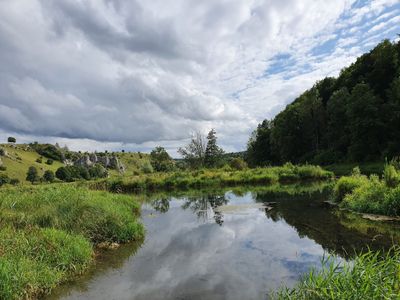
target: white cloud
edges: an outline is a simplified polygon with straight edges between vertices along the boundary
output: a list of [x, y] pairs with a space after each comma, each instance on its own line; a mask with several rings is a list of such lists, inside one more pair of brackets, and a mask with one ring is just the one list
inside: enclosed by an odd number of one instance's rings
[[[137, 149], [165, 143], [173, 151], [195, 130], [205, 131], [215, 127], [224, 146], [230, 150], [243, 150], [249, 134], [263, 118], [273, 116], [281, 108], [318, 79], [335, 74], [365, 49], [360, 44], [360, 36], [352, 34], [353, 28], [361, 28], [367, 22], [377, 35], [395, 25], [393, 15], [387, 8], [397, 5], [397, 1], [369, 1], [357, 8], [352, 8], [355, 0], [324, 1], [266, 0], [209, 0], [205, 1], [189, 0], [130, 0], [79, 1], [71, 0], [22, 0], [3, 2], [0, 11], [0, 106], [15, 118], [0, 118], [0, 127], [5, 133], [12, 132], [28, 137], [39, 137], [62, 140], [77, 147], [113, 147], [119, 149], [125, 145]], [[270, 73], [275, 57], [283, 52], [292, 58], [286, 69]], [[322, 44], [337, 42], [337, 49], [325, 49], [320, 53], [312, 52]], [[369, 41], [363, 41], [362, 45], [369, 45]]]

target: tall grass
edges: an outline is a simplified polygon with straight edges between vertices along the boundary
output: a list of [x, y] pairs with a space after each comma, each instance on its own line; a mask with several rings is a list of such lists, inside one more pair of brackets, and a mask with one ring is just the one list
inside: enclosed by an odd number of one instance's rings
[[102, 181], [91, 183], [91, 187], [96, 189], [103, 188], [115, 192], [128, 192], [143, 191], [166, 190], [196, 188], [233, 186], [247, 184], [268, 185], [278, 183], [289, 183], [310, 180], [325, 180], [333, 178], [333, 173], [324, 170], [320, 167], [311, 165], [295, 166], [289, 163], [281, 167], [272, 167], [240, 170], [226, 169], [204, 169], [190, 172], [188, 171], [184, 172], [162, 173], [152, 174]]
[[393, 216], [400, 216], [400, 171], [395, 168], [394, 165], [386, 164], [384, 170], [383, 175], [381, 180], [377, 175], [372, 175], [368, 177], [358, 174], [347, 177], [343, 177], [339, 179], [334, 188], [334, 197], [337, 202], [341, 202], [341, 206], [357, 212], [379, 214]]
[[400, 299], [400, 249], [397, 247], [385, 254], [370, 251], [364, 254], [358, 255], [352, 263], [344, 263], [340, 264], [336, 263], [331, 259], [325, 260], [321, 271], [311, 270], [307, 277], [306, 275], [297, 286], [291, 289], [283, 288], [273, 295], [274, 299], [316, 300], [337, 299], [344, 299], [349, 300], [354, 299]]
[[0, 190], [0, 299], [19, 299], [34, 298], [51, 290], [56, 285], [73, 275], [84, 271], [92, 259], [93, 255], [92, 245], [101, 242], [126, 242], [132, 240], [141, 240], [144, 235], [144, 227], [138, 222], [139, 206], [130, 196], [106, 193], [61, 184], [59, 185], [12, 188]]

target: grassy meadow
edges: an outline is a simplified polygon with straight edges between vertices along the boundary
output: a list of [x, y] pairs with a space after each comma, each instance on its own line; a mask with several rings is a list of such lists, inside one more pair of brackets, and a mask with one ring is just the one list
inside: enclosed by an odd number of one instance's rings
[[20, 299], [35, 298], [52, 290], [55, 286], [71, 277], [84, 271], [92, 261], [94, 256], [94, 245], [101, 243], [123, 243], [133, 240], [142, 240], [144, 236], [144, 228], [138, 220], [140, 209], [139, 205], [132, 197], [98, 191], [94, 191], [68, 184], [55, 184], [55, 185], [9, 188], [0, 189], [0, 299]]

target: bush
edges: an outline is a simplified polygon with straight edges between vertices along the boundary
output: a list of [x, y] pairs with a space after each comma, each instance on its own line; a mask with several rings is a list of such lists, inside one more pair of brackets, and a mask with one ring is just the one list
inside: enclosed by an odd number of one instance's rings
[[141, 171], [146, 174], [153, 173], [153, 171], [154, 171], [152, 166], [150, 162], [149, 161], [145, 161], [142, 165], [141, 167]]
[[339, 179], [335, 185], [333, 194], [335, 199], [335, 201], [340, 202], [343, 200], [346, 195], [351, 193], [357, 188], [367, 183], [369, 179], [365, 176], [360, 175], [362, 176], [344, 176]]
[[38, 158], [37, 157], [36, 162], [41, 164], [43, 162], [42, 158]]
[[14, 137], [8, 137], [7, 141], [9, 142], [7, 143], [16, 143], [16, 138]]
[[5, 156], [6, 152], [5, 149], [1, 148], [0, 149], [0, 156]]
[[239, 170], [243, 170], [247, 168], [247, 164], [243, 159], [239, 158], [235, 158], [230, 161], [229, 165], [232, 169]]
[[54, 172], [50, 170], [46, 170], [43, 176], [43, 180], [46, 182], [50, 182], [50, 183], [54, 182], [55, 178], [55, 176]]
[[46, 164], [48, 165], [52, 165], [54, 161], [53, 159], [47, 159]]
[[3, 165], [0, 165], [0, 171], [6, 171], [7, 169], [7, 167]]
[[394, 166], [389, 164], [386, 164], [384, 168], [384, 170], [383, 177], [385, 182], [388, 187], [396, 187], [400, 182], [400, 174], [399, 174]]
[[32, 166], [28, 169], [27, 173], [26, 180], [32, 183], [32, 184], [40, 180], [37, 169], [34, 167]]
[[10, 183], [10, 178], [5, 174], [0, 174], [0, 186], [2, 186], [2, 185]]
[[386, 214], [386, 210], [384, 207], [384, 202], [385, 194], [388, 190], [385, 184], [376, 176], [371, 176], [370, 180], [360, 186], [356, 188], [350, 193], [345, 196], [341, 205], [355, 211], [368, 213], [381, 214]]
[[20, 182], [20, 180], [16, 178], [11, 178], [9, 183], [12, 185], [18, 185]]

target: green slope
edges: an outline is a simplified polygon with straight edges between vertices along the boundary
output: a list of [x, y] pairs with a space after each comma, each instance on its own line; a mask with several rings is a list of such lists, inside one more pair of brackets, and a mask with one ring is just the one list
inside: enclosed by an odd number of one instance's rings
[[25, 183], [26, 174], [29, 167], [32, 166], [36, 167], [41, 175], [47, 170], [51, 170], [55, 172], [59, 167], [63, 166], [62, 162], [54, 161], [52, 165], [46, 165], [47, 158], [43, 157], [41, 164], [35, 161], [41, 157], [37, 152], [29, 148], [29, 146], [25, 144], [10, 145], [8, 144], [0, 144], [0, 148], [4, 148], [7, 152], [7, 156], [0, 157], [6, 169], [5, 171], [0, 171], [1, 173], [5, 173], [7, 175], [11, 178], [16, 178], [20, 180], [20, 182]]

